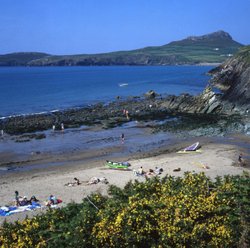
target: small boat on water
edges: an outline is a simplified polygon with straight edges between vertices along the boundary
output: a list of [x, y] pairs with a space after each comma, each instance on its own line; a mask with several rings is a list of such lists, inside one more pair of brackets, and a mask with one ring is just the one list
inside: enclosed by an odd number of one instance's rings
[[127, 169], [130, 165], [130, 163], [126, 162], [115, 162], [107, 160], [106, 159], [106, 164], [109, 168], [122, 169]]
[[185, 148], [184, 151], [196, 151], [200, 146], [199, 142], [197, 142]]
[[128, 83], [122, 83], [118, 85], [121, 87], [123, 87], [128, 85]]

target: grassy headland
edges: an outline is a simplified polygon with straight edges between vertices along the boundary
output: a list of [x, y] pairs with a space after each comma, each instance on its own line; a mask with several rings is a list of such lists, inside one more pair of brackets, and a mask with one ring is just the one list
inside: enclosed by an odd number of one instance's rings
[[161, 46], [153, 46], [127, 51], [120, 51], [107, 53], [97, 54], [62, 55], [51, 55], [39, 53], [18, 53], [3, 55], [0, 56], [0, 66], [47, 66], [77, 66], [100, 65], [178, 65], [189, 64], [212, 63], [220, 63], [224, 61], [229, 57], [236, 53], [243, 45], [233, 40], [229, 34], [223, 31], [220, 31], [201, 36], [192, 36], [179, 41], [174, 41]]

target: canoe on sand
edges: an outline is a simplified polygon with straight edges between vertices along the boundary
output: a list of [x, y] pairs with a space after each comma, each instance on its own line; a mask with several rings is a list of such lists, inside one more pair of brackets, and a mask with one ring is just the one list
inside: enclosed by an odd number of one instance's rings
[[131, 165], [127, 162], [115, 162], [107, 160], [106, 163], [106, 165], [110, 168], [126, 169]]

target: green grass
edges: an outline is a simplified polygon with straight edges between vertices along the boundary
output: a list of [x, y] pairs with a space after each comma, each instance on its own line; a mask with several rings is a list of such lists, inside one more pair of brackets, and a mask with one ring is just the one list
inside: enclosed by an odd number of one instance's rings
[[250, 64], [250, 45], [244, 47], [237, 53], [236, 57], [240, 57], [246, 62], [249, 64]]
[[[171, 43], [161, 46], [154, 46], [128, 51], [120, 51], [108, 53], [96, 54], [86, 54], [58, 56], [39, 53], [17, 53], [4, 55], [0, 55], [0, 65], [81, 65], [163, 65], [186, 64], [209, 63], [221, 63], [227, 59], [229, 54], [235, 54], [242, 45], [231, 38], [228, 34], [222, 32], [218, 32], [209, 35], [198, 37], [194, 39], [188, 38], [183, 40], [171, 42]], [[249, 61], [249, 56], [246, 56], [247, 61]]]

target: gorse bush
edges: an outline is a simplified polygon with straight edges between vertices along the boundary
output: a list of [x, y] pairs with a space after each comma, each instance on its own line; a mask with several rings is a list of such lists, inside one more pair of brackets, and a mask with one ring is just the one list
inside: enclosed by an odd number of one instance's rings
[[250, 228], [249, 230], [250, 216], [250, 180], [247, 174], [240, 176], [228, 176], [223, 178], [219, 177], [212, 181], [202, 173], [200, 174], [186, 173], [183, 178], [167, 176], [162, 179], [155, 177], [143, 183], [137, 182], [129, 182], [123, 190], [115, 186], [109, 186], [109, 198], [98, 194], [93, 194], [89, 197], [93, 205], [85, 198], [81, 204], [70, 203], [66, 208], [51, 210], [44, 214], [21, 222], [5, 223], [0, 230], [0, 246], [5, 247], [231, 247], [249, 247]]

